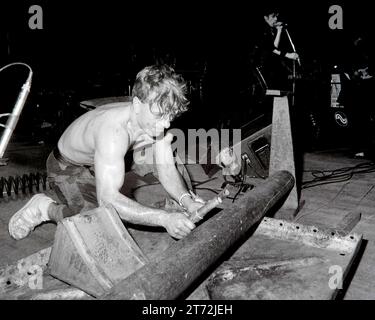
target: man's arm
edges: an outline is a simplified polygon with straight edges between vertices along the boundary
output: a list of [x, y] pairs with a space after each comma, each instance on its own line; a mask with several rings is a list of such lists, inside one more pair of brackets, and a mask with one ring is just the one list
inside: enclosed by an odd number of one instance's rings
[[277, 28], [277, 32], [275, 37], [274, 40], [274, 46], [273, 53], [277, 55], [282, 56], [288, 59], [294, 60], [298, 60], [299, 59], [299, 55], [295, 52], [282, 52], [282, 51], [278, 49], [280, 41], [282, 29], [283, 29], [283, 25], [282, 24], [278, 24], [276, 28]]
[[131, 223], [154, 226], [161, 226], [167, 229], [168, 233], [172, 236], [177, 238], [181, 238], [187, 235], [195, 226], [187, 217], [180, 213], [168, 213], [163, 210], [146, 207], [120, 193], [120, 190], [124, 182], [125, 174], [125, 169], [124, 156], [129, 147], [129, 136], [121, 130], [117, 130], [112, 128], [106, 128], [106, 130], [102, 130], [98, 134], [98, 138], [96, 142], [95, 161], [95, 171], [97, 195], [99, 205], [106, 203], [113, 205], [119, 214], [121, 218]]
[[204, 203], [199, 202], [195, 201], [191, 196], [182, 196], [185, 195], [189, 195], [186, 185], [181, 175], [178, 171], [176, 167], [173, 155], [171, 144], [173, 137], [172, 133], [167, 133], [167, 135], [161, 139], [156, 142], [154, 146], [154, 158], [155, 160], [160, 182], [168, 193], [171, 196], [177, 201], [181, 203], [190, 213], [192, 213], [199, 209]]
[[277, 52], [278, 50], [281, 36], [282, 28], [283, 28], [281, 24], [276, 27], [277, 28], [277, 32], [275, 37], [274, 40], [274, 44], [273, 42], [275, 50], [274, 49], [274, 53], [276, 49]]

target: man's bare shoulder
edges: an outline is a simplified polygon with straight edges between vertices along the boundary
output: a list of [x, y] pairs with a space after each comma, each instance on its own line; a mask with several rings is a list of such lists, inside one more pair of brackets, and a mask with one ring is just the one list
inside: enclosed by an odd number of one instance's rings
[[99, 107], [97, 116], [96, 116], [94, 128], [95, 142], [96, 147], [104, 148], [105, 149], [109, 149], [114, 147], [119, 150], [125, 150], [126, 151], [129, 146], [130, 142], [130, 137], [129, 133], [127, 129], [127, 124], [129, 120], [130, 116], [130, 108], [126, 108], [117, 106], [112, 106], [112, 104]]
[[94, 154], [98, 151], [103, 155], [108, 154], [113, 152], [112, 157], [116, 155], [121, 156], [121, 154], [126, 153], [129, 147], [129, 135], [126, 129], [126, 125], [130, 116], [130, 108], [128, 103], [111, 103], [92, 110], [84, 114], [78, 118], [68, 127], [60, 138], [58, 144], [59, 149], [65, 156], [74, 161], [81, 163], [92, 163]]
[[130, 109], [131, 103], [127, 102], [117, 102], [115, 103], [110, 103], [102, 105], [83, 114], [72, 123], [71, 126], [84, 126], [86, 123], [92, 125], [101, 125], [103, 122], [111, 124], [113, 120], [115, 122], [123, 121], [123, 119], [129, 117], [130, 113]]
[[95, 110], [108, 110], [118, 108], [127, 108], [131, 106], [132, 102], [130, 101], [123, 101], [121, 102], [114, 102], [106, 103], [95, 108]]
[[127, 125], [126, 118], [122, 120], [121, 122], [119, 118], [114, 119], [112, 118], [108, 120], [100, 122], [98, 125], [95, 130], [95, 135], [99, 138], [104, 137], [107, 143], [118, 143], [118, 139], [125, 139], [123, 138], [129, 139], [130, 135], [127, 129]]

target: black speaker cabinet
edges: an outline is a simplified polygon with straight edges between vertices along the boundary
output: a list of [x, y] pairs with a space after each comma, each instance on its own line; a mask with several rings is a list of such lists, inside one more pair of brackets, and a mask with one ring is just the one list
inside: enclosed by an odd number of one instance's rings
[[245, 168], [246, 175], [250, 177], [259, 177], [264, 178], [268, 177], [269, 171], [269, 166], [271, 145], [272, 123], [245, 138], [241, 142], [241, 153], [242, 163]]

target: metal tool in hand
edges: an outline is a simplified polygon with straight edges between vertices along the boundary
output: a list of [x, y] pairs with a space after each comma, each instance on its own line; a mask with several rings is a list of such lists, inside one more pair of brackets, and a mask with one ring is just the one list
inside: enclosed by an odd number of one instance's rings
[[192, 214], [189, 219], [194, 223], [196, 223], [203, 219], [205, 215], [220, 204], [222, 203], [222, 199], [226, 197], [230, 194], [229, 190], [225, 187], [218, 195], [212, 199], [208, 200], [207, 203]]

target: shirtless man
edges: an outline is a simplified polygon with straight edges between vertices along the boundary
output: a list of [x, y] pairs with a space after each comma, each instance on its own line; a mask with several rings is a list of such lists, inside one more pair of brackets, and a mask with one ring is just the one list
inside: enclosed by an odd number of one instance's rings
[[[187, 187], [175, 164], [171, 146], [172, 134], [163, 135], [165, 129], [169, 128], [171, 121], [178, 115], [187, 110], [187, 100], [185, 96], [185, 84], [172, 68], [164, 65], [147, 67], [138, 73], [133, 88], [131, 101], [107, 104], [85, 113], [71, 124], [59, 139], [57, 147], [52, 151], [47, 160], [48, 181], [56, 192], [60, 204], [44, 194], [35, 194], [27, 204], [11, 217], [9, 224], [9, 233], [15, 239], [23, 239], [37, 226], [46, 221], [59, 221], [67, 217], [92, 209], [100, 205], [109, 204], [113, 206], [123, 220], [135, 224], [164, 227], [171, 236], [180, 239], [190, 233], [196, 226], [189, 220], [188, 215], [194, 212], [204, 204], [203, 200], [193, 194]], [[124, 156], [131, 149], [137, 149], [152, 144], [153, 166], [160, 182], [170, 196], [184, 208], [185, 212], [178, 211], [171, 213], [161, 209], [146, 207], [120, 193], [125, 177], [125, 167]]]

